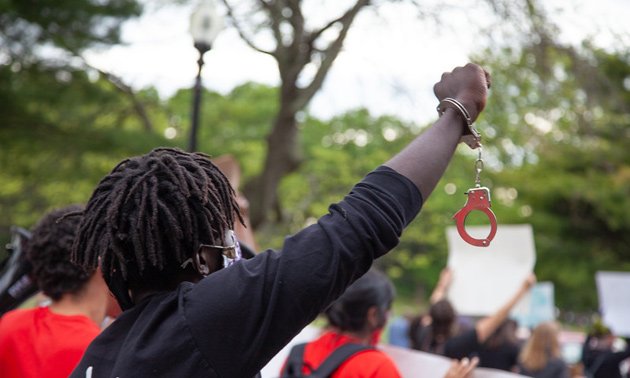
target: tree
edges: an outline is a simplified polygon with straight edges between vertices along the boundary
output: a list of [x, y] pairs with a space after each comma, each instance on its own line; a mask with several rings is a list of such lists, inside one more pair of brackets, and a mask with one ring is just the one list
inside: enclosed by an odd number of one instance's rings
[[[141, 8], [136, 0], [111, 0], [96, 2], [86, 0], [74, 1], [60, 1], [47, 0], [34, 3], [30, 1], [5, 1], [0, 3], [0, 78], [0, 109], [5, 121], [1, 124], [6, 127], [19, 125], [26, 126], [39, 121], [38, 108], [30, 106], [31, 101], [55, 102], [56, 87], [62, 89], [81, 72], [91, 71], [80, 58], [82, 52], [88, 48], [115, 44], [121, 42], [119, 36], [121, 24], [129, 18], [140, 14]], [[31, 87], [30, 83], [47, 84], [37, 89]], [[104, 72], [99, 73], [114, 83], [113, 79]], [[126, 88], [118, 80], [116, 83], [119, 88]]]
[[[29, 226], [45, 211], [52, 207], [80, 201], [89, 195], [88, 188], [104, 173], [103, 167], [120, 159], [121, 150], [117, 146], [122, 136], [135, 133], [142, 125], [128, 117], [134, 106], [119, 95], [106, 77], [85, 66], [79, 57], [85, 49], [118, 43], [120, 26], [127, 19], [140, 14], [140, 6], [136, 0], [76, 1], [45, 0], [41, 1], [0, 1], [0, 146], [0, 212], [2, 213], [0, 239], [6, 240], [6, 232], [11, 224]], [[156, 143], [153, 136], [141, 138], [135, 137], [130, 143], [132, 148], [122, 148], [126, 153], [137, 148], [140, 143]], [[138, 95], [141, 100], [155, 104], [157, 97], [154, 92], [147, 91]]]
[[[482, 120], [481, 130], [486, 129], [488, 137], [489, 155], [496, 156], [494, 181], [501, 184], [501, 188], [494, 188], [494, 199], [511, 209], [502, 215], [506, 221], [516, 222], [526, 220], [534, 226], [537, 252], [537, 270], [540, 279], [555, 282], [559, 306], [565, 309], [584, 310], [597, 308], [594, 275], [597, 270], [629, 270], [630, 192], [630, 153], [623, 142], [629, 138], [628, 120], [630, 93], [630, 48], [620, 45], [617, 51], [610, 52], [596, 47], [586, 40], [580, 47], [555, 42], [552, 37], [557, 31], [537, 7], [529, 7], [531, 17], [520, 26], [528, 28], [533, 38], [522, 46], [489, 51], [478, 57], [492, 71], [494, 83], [490, 100], [491, 105]], [[512, 190], [512, 195], [507, 195], [507, 189]], [[502, 125], [495, 129], [491, 125]]]
[[[299, 143], [297, 114], [304, 109], [321, 86], [334, 61], [340, 52], [348, 32], [358, 13], [369, 4], [370, 0], [357, 0], [340, 15], [318, 27], [309, 27], [306, 22], [301, 0], [261, 0], [254, 2], [253, 8], [233, 6], [231, 0], [223, 0], [233, 24], [245, 42], [257, 51], [272, 56], [277, 62], [280, 75], [279, 106], [272, 128], [267, 138], [267, 152], [261, 174], [244, 189], [252, 205], [251, 211], [252, 223], [255, 227], [265, 222], [268, 213], [278, 205], [277, 189], [281, 179], [286, 175], [296, 170], [302, 161], [302, 154]], [[269, 29], [275, 44], [271, 49], [262, 48], [254, 39], [254, 31], [259, 31], [261, 27]], [[251, 18], [253, 13], [262, 18], [259, 22], [250, 23], [242, 21], [246, 17]], [[315, 67], [315, 73], [309, 79], [305, 73], [307, 67]]]
[[[317, 23], [307, 17], [307, 2], [299, 0], [222, 0], [232, 24], [246, 43], [256, 51], [271, 56], [277, 62], [280, 79], [279, 106], [267, 138], [267, 149], [262, 172], [247, 184], [245, 190], [252, 203], [252, 222], [255, 228], [264, 223], [273, 212], [277, 221], [281, 219], [281, 207], [278, 200], [277, 189], [282, 178], [296, 170], [304, 159], [299, 140], [300, 133], [298, 115], [303, 111], [320, 88], [339, 53], [356, 18], [364, 9], [398, 1], [353, 0], [343, 3], [344, 11], [321, 23]], [[487, 9], [491, 15], [497, 15], [502, 29], [513, 21], [532, 16], [532, 10], [539, 9], [535, 0], [524, 0], [516, 4], [512, 1], [500, 0], [486, 0], [477, 7]], [[439, 18], [442, 12], [458, 7], [442, 4], [421, 3], [411, 0], [421, 17], [430, 18], [440, 24]], [[487, 37], [494, 33], [491, 27], [479, 35]], [[478, 20], [471, 19], [471, 27], [479, 27]], [[317, 7], [325, 8], [331, 4], [318, 2]]]
[[[495, 201], [500, 205], [495, 211], [502, 222], [532, 222], [536, 231], [541, 279], [552, 279], [557, 283], [559, 303], [574, 308], [592, 308], [596, 297], [593, 291], [581, 296], [578, 287], [591, 280], [594, 267], [612, 266], [621, 262], [619, 249], [627, 250], [627, 240], [607, 227], [624, 230], [626, 201], [620, 199], [627, 196], [626, 166], [617, 164], [627, 159], [616, 140], [603, 137], [581, 138], [582, 133], [593, 135], [594, 122], [588, 118], [611, 109], [617, 115], [609, 117], [604, 130], [614, 124], [623, 125], [624, 95], [620, 94], [620, 83], [628, 82], [623, 75], [623, 64], [605, 65], [607, 61], [624, 62], [624, 53], [605, 58], [593, 49], [582, 50], [559, 44], [555, 39], [560, 30], [548, 18], [539, 2], [532, 0], [517, 2], [489, 0], [496, 22], [489, 25], [481, 35], [492, 38], [504, 32], [511, 32], [505, 39], [513, 43], [509, 47], [504, 43], [476, 56], [473, 60], [489, 65], [496, 81], [491, 96], [492, 106], [480, 121], [487, 147], [486, 184], [496, 191]], [[321, 144], [307, 136], [315, 128], [331, 128], [326, 140], [336, 134], [340, 140], [344, 139], [335, 128], [335, 123], [305, 121], [300, 144], [296, 116], [301, 109], [289, 106], [302, 90], [309, 88], [317, 74], [325, 74], [319, 64], [326, 61], [324, 53], [339, 40], [333, 38], [322, 48], [312, 48], [310, 36], [324, 34], [306, 26], [300, 1], [258, 1], [254, 7], [238, 12], [229, 0], [224, 0], [234, 24], [245, 41], [256, 50], [272, 56], [278, 63], [281, 81], [279, 110], [268, 137], [268, 153], [261, 176], [249, 185], [250, 198], [261, 205], [257, 220], [261, 221], [277, 203], [276, 185], [286, 208], [298, 207], [302, 212], [291, 212], [287, 222], [307, 223], [310, 214], [321, 214], [328, 203], [318, 201], [318, 196], [328, 198], [317, 188], [323, 185], [336, 195], [347, 177], [352, 181], [357, 178], [347, 168], [357, 161], [356, 155], [336, 155], [332, 146], [310, 149], [305, 141]], [[396, 253], [383, 259], [381, 263], [392, 275], [410, 283], [417, 282], [418, 277], [437, 277], [435, 266], [444, 266], [446, 249], [442, 229], [451, 223], [447, 215], [453, 211], [453, 197], [438, 190], [421, 215], [423, 221], [416, 226], [422, 235], [407, 232]], [[442, 182], [464, 189], [473, 182], [470, 160], [458, 156]], [[615, 163], [595, 166], [613, 170], [615, 180], [598, 175], [587, 167], [593, 162], [580, 154], [590, 144], [610, 146], [594, 154], [600, 158], [608, 154]], [[592, 244], [581, 236], [593, 236], [591, 232], [573, 235], [574, 230], [587, 230], [571, 222], [585, 223], [607, 237]], [[308, 161], [306, 169], [297, 169], [303, 155], [318, 150], [316, 158], [329, 163], [332, 169]], [[594, 188], [579, 192], [587, 187], [583, 174], [616, 190], [597, 193]], [[272, 36], [273, 48], [261, 48], [264, 39], [253, 40], [266, 31]], [[346, 127], [362, 130], [368, 118], [345, 116], [358, 124]], [[305, 78], [305, 69], [313, 57], [317, 70], [315, 75]], [[327, 27], [338, 23], [336, 36], [343, 38], [344, 25], [334, 19]], [[576, 263], [575, 256], [586, 256], [578, 269], [563, 269]], [[594, 91], [611, 95], [609, 99], [587, 95]], [[597, 259], [602, 244], [606, 247], [605, 258]], [[588, 266], [591, 258], [607, 263]], [[540, 129], [556, 123], [560, 126], [547, 131]], [[332, 175], [337, 180], [326, 179], [322, 172]], [[280, 178], [293, 170], [283, 182], [278, 185]], [[566, 167], [569, 172], [557, 171], [557, 167]], [[587, 215], [592, 223], [575, 214]], [[562, 138], [567, 144], [559, 143], [553, 138]], [[623, 128], [612, 134], [624, 135]], [[557, 253], [558, 245], [563, 245], [563, 252]], [[243, 16], [255, 20], [248, 24]], [[564, 203], [562, 211], [553, 210]], [[611, 69], [607, 74], [599, 68]]]

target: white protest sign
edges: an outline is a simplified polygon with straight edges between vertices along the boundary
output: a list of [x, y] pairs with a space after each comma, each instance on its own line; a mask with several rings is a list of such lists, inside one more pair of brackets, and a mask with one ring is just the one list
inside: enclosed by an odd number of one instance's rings
[[599, 306], [603, 316], [603, 321], [607, 326], [611, 328], [616, 335], [630, 337], [630, 272], [596, 272], [596, 278], [599, 300]]
[[[441, 356], [389, 345], [379, 345], [379, 349], [391, 357], [404, 378], [429, 377], [442, 378], [452, 364], [452, 360]], [[471, 378], [515, 378], [524, 376], [508, 372], [493, 369], [477, 368], [473, 371]]]
[[[498, 225], [498, 230], [494, 239], [488, 247], [475, 247], [463, 241], [454, 226], [447, 228], [447, 237], [449, 249], [448, 265], [453, 273], [453, 279], [448, 292], [448, 297], [460, 315], [482, 316], [491, 314], [495, 312], [514, 295], [527, 277], [533, 270], [535, 263], [535, 251], [533, 231], [530, 225]], [[465, 228], [470, 235], [476, 238], [484, 237], [489, 231], [489, 226], [469, 226]]]
[[532, 328], [541, 323], [555, 320], [554, 286], [552, 282], [539, 282], [531, 288], [529, 292], [512, 311], [511, 317], [518, 321], [519, 325], [523, 327]]

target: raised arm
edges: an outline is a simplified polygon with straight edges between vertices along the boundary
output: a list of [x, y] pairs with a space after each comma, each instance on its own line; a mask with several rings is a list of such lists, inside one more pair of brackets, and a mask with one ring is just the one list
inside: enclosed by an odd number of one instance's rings
[[492, 315], [479, 320], [475, 326], [478, 341], [480, 344], [486, 341], [499, 326], [509, 315], [512, 309], [530, 289], [536, 283], [536, 276], [532, 273], [527, 277], [518, 290], [497, 312]]
[[433, 304], [445, 298], [448, 289], [452, 281], [452, 272], [448, 266], [441, 271], [439, 279], [437, 284], [431, 295], [430, 299], [430, 303]]
[[[443, 174], [463, 133], [467, 132], [468, 128], [464, 119], [454, 108], [446, 108], [445, 112], [430, 129], [424, 132], [399, 153], [385, 164], [411, 180], [419, 189], [424, 200], [426, 200]], [[439, 101], [449, 97], [458, 101], [463, 105], [470, 115], [471, 121], [474, 122], [485, 106], [490, 81], [489, 74], [477, 65], [470, 63], [463, 67], [457, 67], [450, 73], [444, 73], [440, 81], [434, 87], [434, 92]]]

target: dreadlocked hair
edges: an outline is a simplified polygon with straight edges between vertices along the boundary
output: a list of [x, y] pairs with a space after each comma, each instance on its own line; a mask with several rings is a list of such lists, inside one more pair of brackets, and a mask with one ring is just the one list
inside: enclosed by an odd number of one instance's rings
[[244, 223], [233, 190], [224, 174], [210, 161], [209, 156], [201, 153], [190, 153], [170, 148], [157, 148], [144, 155], [124, 160], [100, 181], [86, 207], [78, 236], [74, 245], [72, 259], [83, 266], [93, 268], [100, 264], [106, 282], [112, 289], [113, 280], [123, 280], [128, 288], [146, 287], [165, 290], [172, 289], [183, 262], [193, 256], [201, 244], [222, 245], [225, 232], [233, 228], [235, 218]]
[[90, 268], [86, 269], [71, 262], [70, 257], [74, 240], [77, 234], [80, 218], [76, 217], [63, 217], [68, 213], [80, 211], [84, 208], [79, 205], [72, 205], [59, 209], [53, 210], [42, 217], [32, 230], [32, 236], [25, 249], [26, 257], [33, 267], [32, 274], [40, 290], [54, 301], [60, 300], [64, 294], [75, 294], [81, 290], [95, 271]]

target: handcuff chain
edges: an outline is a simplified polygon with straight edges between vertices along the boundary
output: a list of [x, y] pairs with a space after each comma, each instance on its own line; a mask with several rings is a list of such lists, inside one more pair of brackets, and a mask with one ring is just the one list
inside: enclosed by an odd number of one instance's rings
[[478, 158], [475, 162], [475, 169], [476, 173], [475, 178], [475, 186], [476, 188], [481, 187], [480, 175], [483, 170], [484, 166], [484, 162], [482, 159], [482, 146], [479, 146], [478, 151]]

